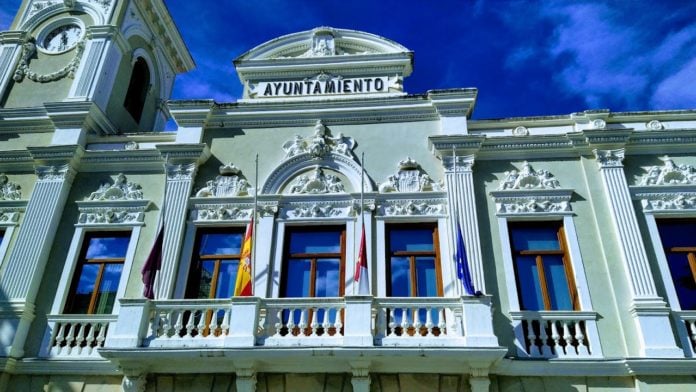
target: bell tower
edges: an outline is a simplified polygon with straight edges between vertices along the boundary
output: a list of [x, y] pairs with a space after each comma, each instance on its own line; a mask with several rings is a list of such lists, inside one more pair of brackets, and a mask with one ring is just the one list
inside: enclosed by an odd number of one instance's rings
[[194, 63], [162, 0], [23, 0], [10, 31], [0, 33], [0, 110], [21, 110], [31, 108], [35, 116], [37, 108], [42, 108], [52, 121], [57, 133], [61, 129], [70, 129], [72, 135], [94, 132], [98, 134], [110, 134], [124, 132], [162, 131], [169, 116], [165, 103], [170, 97], [175, 75], [193, 69]]

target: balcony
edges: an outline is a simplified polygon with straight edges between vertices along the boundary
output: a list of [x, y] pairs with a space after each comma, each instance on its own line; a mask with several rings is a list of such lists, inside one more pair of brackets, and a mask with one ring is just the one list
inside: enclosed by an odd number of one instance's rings
[[117, 315], [91, 315], [80, 314], [76, 315], [47, 315], [48, 326], [42, 347], [41, 356], [59, 359], [100, 359], [97, 349], [103, 347], [107, 336], [110, 324], [117, 320]]
[[689, 311], [675, 311], [674, 316], [676, 320], [678, 334], [686, 356], [689, 357], [696, 357], [696, 311], [691, 310]]
[[585, 358], [602, 357], [601, 348], [599, 342], [596, 323], [597, 316], [596, 312], [568, 311], [518, 311], [511, 312], [512, 322], [515, 333], [518, 356], [530, 358]]

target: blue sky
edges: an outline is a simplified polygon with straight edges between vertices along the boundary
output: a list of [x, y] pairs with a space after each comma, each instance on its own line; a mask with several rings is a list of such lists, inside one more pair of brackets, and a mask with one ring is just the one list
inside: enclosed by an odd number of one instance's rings
[[[373, 0], [369, 1], [317, 0], [231, 0], [199, 1], [165, 0], [197, 64], [197, 69], [177, 78], [173, 99], [212, 98], [220, 102], [230, 102], [241, 96], [241, 85], [234, 71], [232, 60], [255, 46], [278, 36], [325, 25], [367, 31], [396, 41], [415, 52], [414, 73], [404, 81], [408, 93], [422, 93], [432, 88], [478, 87], [480, 93], [473, 118], [496, 118], [518, 116], [563, 114], [590, 109], [606, 108], [615, 111], [629, 111], [696, 108], [696, 2], [684, 0], [658, 1], [550, 1], [546, 2], [477, 0], [440, 1]], [[6, 29], [19, 5], [20, 0], [2, 0], [0, 7], [0, 29]]]

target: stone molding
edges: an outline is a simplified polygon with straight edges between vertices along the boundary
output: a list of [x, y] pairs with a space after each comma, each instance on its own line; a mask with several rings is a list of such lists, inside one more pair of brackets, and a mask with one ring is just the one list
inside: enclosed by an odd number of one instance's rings
[[0, 200], [0, 226], [16, 226], [22, 213], [26, 210], [27, 200]]
[[308, 201], [298, 201], [290, 200], [284, 203], [281, 208], [280, 217], [287, 220], [314, 218], [349, 218], [355, 216], [355, 212], [358, 208], [355, 204], [355, 200], [343, 198], [338, 200], [325, 198]]
[[195, 173], [197, 169], [197, 165], [194, 163], [188, 163], [184, 164], [166, 164], [165, 169], [166, 167], [167, 180], [184, 180], [188, 181], [192, 180]]
[[381, 197], [376, 200], [377, 216], [388, 217], [430, 216], [433, 217], [444, 217], [447, 213], [447, 197], [441, 192], [431, 194], [413, 193], [405, 193], [399, 194], [399, 197]]
[[77, 201], [79, 214], [76, 226], [92, 226], [115, 225], [144, 225], [144, 220], [145, 212], [152, 203], [148, 200], [142, 200], [122, 199], [112, 200], [106, 199], [104, 200], [93, 200]]
[[419, 163], [409, 157], [398, 163], [399, 170], [396, 174], [389, 176], [386, 181], [379, 185], [379, 193], [402, 192], [411, 192], [442, 191], [443, 186], [433, 181], [431, 177], [422, 169]]
[[[251, 218], [254, 207], [254, 203], [247, 197], [235, 197], [233, 198], [222, 198], [218, 199], [214, 202], [209, 198], [191, 198], [191, 207], [190, 218], [193, 223], [234, 222], [247, 222]], [[257, 208], [257, 212], [261, 217], [268, 216], [274, 216], [278, 211], [278, 202], [274, 200], [264, 200], [258, 202]]]
[[504, 172], [505, 178], [499, 185], [499, 190], [539, 189], [553, 189], [560, 188], [560, 184], [553, 174], [546, 170], [541, 170], [535, 171], [527, 161], [525, 161], [521, 170], [520, 171], [514, 170]]
[[231, 163], [219, 166], [219, 175], [213, 180], [208, 180], [205, 186], [200, 189], [196, 192], [195, 197], [199, 198], [206, 197], [228, 197], [247, 196], [252, 188], [244, 177], [240, 175], [241, 171]]
[[671, 213], [682, 214], [696, 211], [696, 184], [672, 184], [670, 185], [647, 185], [631, 186], [630, 190], [633, 200], [640, 200], [644, 213]]
[[127, 181], [127, 177], [123, 173], [119, 173], [116, 177], [116, 179], [102, 183], [98, 189], [90, 194], [88, 198], [90, 200], [104, 201], [105, 200], [139, 200], [143, 199], [142, 187], [138, 184]]
[[495, 191], [490, 193], [496, 204], [496, 215], [501, 216], [527, 214], [551, 214], [555, 215], [572, 213], [570, 202], [573, 193], [573, 189], [567, 189], [553, 188], [551, 189], [534, 189], [512, 190], [503, 190]]
[[696, 170], [693, 166], [684, 164], [680, 165], [676, 165], [672, 159], [666, 155], [659, 159], [664, 162], [663, 166], [653, 166], [645, 170], [647, 173], [640, 179], [639, 184], [641, 186], [657, 186], [666, 185], [689, 184], [696, 184]]
[[13, 182], [9, 181], [9, 179], [5, 173], [0, 173], [0, 200], [17, 200], [21, 198], [21, 186]]

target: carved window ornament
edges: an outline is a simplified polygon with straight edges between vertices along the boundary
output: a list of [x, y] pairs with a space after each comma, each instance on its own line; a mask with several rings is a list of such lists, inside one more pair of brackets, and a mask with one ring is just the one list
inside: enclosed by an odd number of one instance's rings
[[408, 156], [406, 159], [399, 162], [399, 171], [395, 174], [388, 177], [386, 181], [379, 185], [379, 193], [402, 192], [411, 192], [442, 191], [442, 185], [433, 181], [431, 177], [421, 168], [419, 163]]
[[115, 180], [102, 183], [98, 189], [90, 194], [88, 200], [104, 201], [105, 200], [142, 200], [143, 196], [142, 187], [138, 184], [127, 181], [127, 177], [123, 173], [119, 173]]
[[653, 166], [645, 169], [646, 173], [639, 179], [638, 185], [630, 187], [633, 198], [641, 201], [644, 213], [674, 213], [681, 214], [696, 211], [696, 169], [691, 165], [677, 165], [668, 155], [658, 158], [665, 163], [661, 166]]
[[200, 189], [196, 192], [195, 197], [199, 198], [210, 197], [238, 197], [249, 196], [252, 188], [236, 166], [231, 163], [219, 166], [219, 175], [213, 180], [208, 180], [205, 186]]
[[333, 31], [327, 28], [317, 28], [314, 32], [311, 43], [311, 47], [299, 57], [316, 57], [333, 56], [338, 54]]
[[0, 172], [0, 200], [19, 200], [21, 197], [21, 187], [17, 184], [10, 181], [6, 174]]
[[292, 194], [316, 194], [339, 193], [345, 193], [344, 186], [341, 181], [336, 175], [330, 174], [324, 174], [324, 172], [320, 166], [315, 166], [310, 172], [309, 174], [303, 174], [296, 178], [294, 182], [288, 187], [287, 193]]
[[77, 201], [79, 213], [77, 226], [127, 225], [131, 226], [144, 224], [144, 214], [151, 201], [143, 199], [142, 187], [138, 184], [128, 181], [124, 173], [119, 173], [115, 179], [103, 183], [83, 201]]
[[286, 153], [285, 160], [301, 154], [308, 154], [315, 158], [322, 158], [331, 153], [341, 154], [349, 157], [353, 157], [352, 151], [356, 144], [353, 138], [347, 137], [340, 132], [334, 137], [329, 133], [327, 128], [322, 121], [318, 119], [314, 127], [314, 132], [312, 136], [307, 138], [297, 135], [292, 139], [285, 142], [282, 147]]
[[496, 212], [497, 216], [528, 214], [562, 215], [571, 213], [570, 199], [574, 190], [560, 188], [560, 184], [553, 174], [546, 170], [534, 170], [529, 163], [525, 161], [521, 170], [506, 171], [497, 191], [491, 192], [496, 204]]

